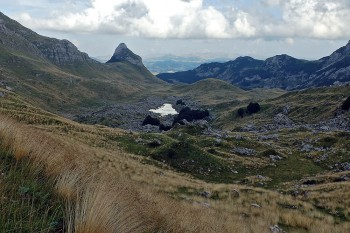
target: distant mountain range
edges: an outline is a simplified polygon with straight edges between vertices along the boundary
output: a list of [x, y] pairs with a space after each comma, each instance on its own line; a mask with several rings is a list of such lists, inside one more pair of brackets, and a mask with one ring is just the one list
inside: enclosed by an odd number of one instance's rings
[[205, 57], [189, 56], [162, 55], [164, 56], [153, 57], [149, 57], [151, 58], [144, 59], [144, 63], [147, 68], [153, 73], [157, 74], [162, 73], [171, 73], [180, 71], [193, 69], [204, 63], [215, 62], [213, 61], [219, 62], [223, 62], [228, 60], [228, 58], [216, 58], [214, 59]]
[[251, 57], [238, 57], [237, 59], [223, 63], [216, 62], [203, 64], [192, 70], [173, 73], [162, 73], [157, 75], [158, 78], [171, 83], [175, 82], [188, 83], [192, 83], [209, 78], [214, 78], [226, 81], [245, 89], [260, 88], [280, 88], [290, 90], [333, 85], [335, 83], [342, 83], [350, 81], [350, 41], [347, 45], [335, 51], [329, 56], [313, 61], [297, 59], [287, 55], [278, 55], [264, 60], [258, 60]]

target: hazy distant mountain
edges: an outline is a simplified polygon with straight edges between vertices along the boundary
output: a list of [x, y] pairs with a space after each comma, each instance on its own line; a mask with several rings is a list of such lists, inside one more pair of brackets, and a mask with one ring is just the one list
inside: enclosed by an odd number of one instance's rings
[[234, 60], [223, 63], [218, 62], [203, 64], [192, 70], [173, 73], [161, 73], [156, 76], [167, 82], [176, 82], [191, 83], [208, 78], [215, 78], [227, 81], [247, 89], [261, 87], [291, 89], [299, 89], [311, 87], [326, 86], [334, 84], [336, 82], [346, 82], [350, 81], [350, 41], [347, 45], [339, 49], [330, 55], [315, 61], [300, 60], [287, 55], [280, 55], [269, 58], [264, 61], [255, 59], [250, 57], [240, 57]]
[[219, 58], [211, 59], [199, 57], [191, 56], [183, 56], [167, 55], [163, 55], [165, 56], [154, 57], [146, 59], [144, 61], [145, 66], [153, 73], [157, 74], [160, 73], [171, 73], [180, 71], [193, 69], [204, 63], [216, 61], [218, 61], [222, 62], [227, 60], [227, 58]]

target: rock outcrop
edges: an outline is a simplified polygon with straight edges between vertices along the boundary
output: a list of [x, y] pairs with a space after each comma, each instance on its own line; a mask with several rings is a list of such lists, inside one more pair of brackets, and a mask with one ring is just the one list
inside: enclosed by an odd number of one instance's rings
[[113, 55], [109, 61], [106, 62], [108, 63], [112, 63], [117, 62], [126, 61], [132, 64], [140, 67], [144, 67], [143, 63], [142, 62], [142, 58], [139, 56], [135, 54], [123, 43], [121, 43], [116, 49]]
[[38, 56], [44, 59], [48, 60], [54, 64], [60, 66], [71, 65], [75, 65], [78, 63], [98, 63], [89, 57], [86, 53], [80, 52], [76, 46], [67, 40], [60, 40], [52, 38], [41, 36], [29, 29], [24, 27], [17, 22], [11, 19], [5, 15], [0, 12], [0, 44], [7, 48], [9, 48], [23, 52], [26, 52], [34, 56]]
[[52, 39], [50, 39], [35, 41], [32, 42], [41, 52], [45, 57], [53, 63], [57, 65], [72, 65], [78, 62], [82, 62], [95, 63], [95, 61], [89, 57], [86, 53], [80, 52], [77, 47], [68, 40], [64, 40]]

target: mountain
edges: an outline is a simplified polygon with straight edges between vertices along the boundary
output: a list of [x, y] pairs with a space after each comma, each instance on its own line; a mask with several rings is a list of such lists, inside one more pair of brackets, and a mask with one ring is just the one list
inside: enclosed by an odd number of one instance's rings
[[149, 57], [143, 61], [145, 65], [152, 73], [160, 74], [158, 73], [170, 73], [193, 69], [204, 63], [207, 63], [217, 61], [223, 62], [229, 60], [226, 58], [210, 58], [195, 56], [184, 56], [166, 55], [162, 55], [164, 56]]
[[32, 57], [39, 57], [45, 59], [58, 66], [71, 65], [75, 63], [96, 63], [96, 61], [92, 59], [85, 53], [80, 52], [75, 45], [67, 40], [60, 40], [52, 38], [44, 37], [24, 27], [15, 21], [9, 18], [0, 12], [0, 31], [1, 35], [0, 42], [2, 47], [13, 50], [19, 50], [28, 54]]
[[31, 103], [54, 112], [66, 114], [73, 114], [96, 106], [100, 106], [122, 100], [128, 97], [163, 83], [149, 72], [142, 64], [141, 58], [133, 53], [123, 44], [116, 49], [112, 62], [105, 64], [99, 62], [89, 57], [86, 53], [79, 51], [77, 47], [67, 40], [60, 40], [39, 35], [3, 14], [0, 12], [0, 82], [27, 99]]
[[325, 86], [333, 85], [335, 83], [350, 82], [350, 41], [347, 45], [339, 49], [328, 56], [315, 61], [300, 60], [287, 55], [279, 55], [269, 58], [264, 61], [255, 59], [250, 57], [239, 57], [235, 60], [224, 63], [218, 63], [218, 62], [203, 64], [192, 70], [173, 73], [166, 73], [158, 74], [157, 77], [168, 82], [174, 82], [193, 83], [206, 78], [215, 78], [227, 81], [240, 87], [245, 89], [260, 88], [281, 88], [286, 90]]
[[144, 66], [142, 62], [142, 58], [139, 56], [135, 54], [129, 49], [128, 48], [125, 43], [120, 43], [118, 47], [116, 49], [113, 55], [109, 61], [106, 62], [109, 63], [113, 63], [122, 61], [126, 61], [132, 64], [137, 66], [142, 67]]

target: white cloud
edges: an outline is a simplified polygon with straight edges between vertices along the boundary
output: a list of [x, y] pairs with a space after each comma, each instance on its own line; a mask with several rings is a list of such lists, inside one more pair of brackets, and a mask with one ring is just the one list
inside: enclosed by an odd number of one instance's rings
[[164, 1], [156, 0], [91, 0], [91, 6], [78, 13], [62, 12], [60, 14], [55, 11], [55, 17], [42, 19], [31, 17], [27, 14], [21, 14], [16, 18], [27, 26], [36, 29], [44, 29], [64, 31], [99, 32], [147, 37], [154, 38], [223, 38], [246, 37], [254, 35], [255, 29], [250, 23], [246, 13], [239, 11], [235, 14], [234, 20], [230, 21], [224, 14], [212, 6], [204, 6], [203, 0], [168, 0]]
[[288, 45], [293, 45], [294, 43], [294, 39], [292, 38], [286, 38], [285, 41]]
[[[67, 7], [60, 9], [55, 9], [50, 12], [51, 17], [39, 18], [33, 14], [23, 13], [16, 18], [23, 24], [34, 29], [45, 29], [57, 31], [89, 32], [94, 33], [105, 33], [153, 38], [278, 38], [282, 38], [291, 44], [293, 38], [342, 39], [350, 38], [350, 30], [347, 24], [350, 20], [350, 4], [348, 0], [256, 0], [255, 3], [260, 3], [259, 8], [255, 7], [239, 9], [232, 2], [228, 1], [227, 7], [216, 8], [204, 3], [205, 0], [92, 0], [87, 4], [79, 4], [85, 7], [80, 11], [76, 9], [69, 11]], [[68, 1], [64, 2], [68, 7], [73, 1]], [[278, 15], [277, 19], [270, 14]], [[46, 0], [35, 0], [42, 2]]]
[[348, 22], [350, 22], [350, 5], [348, 1], [349, 0], [283, 0], [285, 1], [278, 0], [265, 0], [265, 3], [276, 6], [279, 6], [282, 12], [282, 21], [277, 23], [275, 22], [270, 22], [268, 26], [262, 32], [265, 34], [273, 36], [273, 32], [276, 36], [293, 37], [301, 37], [323, 39], [345, 39], [350, 37]]

